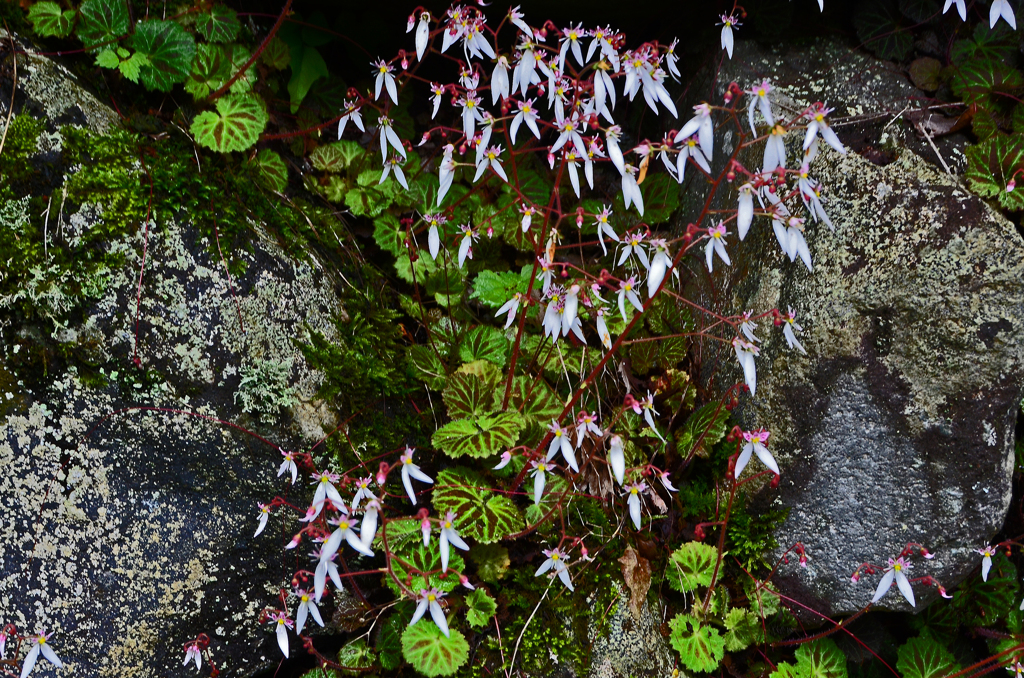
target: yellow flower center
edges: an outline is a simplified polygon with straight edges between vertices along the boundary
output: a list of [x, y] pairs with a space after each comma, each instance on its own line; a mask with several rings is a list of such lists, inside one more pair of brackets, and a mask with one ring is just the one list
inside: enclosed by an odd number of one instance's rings
[[309, 596], [305, 594], [301, 597], [302, 602], [307, 603], [308, 603], [309, 599]]
[[436, 600], [436, 596], [433, 594], [428, 594], [428, 596], [427, 597], [429, 602], [435, 602]]
[[444, 524], [445, 529], [446, 528], [450, 528], [452, 527], [452, 523], [450, 521], [446, 521]]
[[558, 561], [560, 557], [559, 554], [556, 553], [551, 555], [551, 559], [554, 561]]
[[900, 572], [902, 569], [902, 565], [898, 563], [894, 565], [894, 569], [896, 572]]

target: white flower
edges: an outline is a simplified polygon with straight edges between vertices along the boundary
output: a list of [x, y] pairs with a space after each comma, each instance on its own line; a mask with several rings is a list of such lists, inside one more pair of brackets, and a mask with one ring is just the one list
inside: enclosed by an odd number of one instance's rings
[[587, 62], [583, 57], [580, 39], [586, 35], [581, 23], [575, 27], [571, 26], [562, 30], [563, 35], [562, 42], [558, 58], [558, 64], [559, 70], [564, 70], [564, 65], [566, 54], [571, 48], [573, 55], [581, 66], [585, 66]]
[[770, 435], [768, 431], [762, 428], [754, 431], [743, 432], [742, 437], [746, 442], [736, 462], [734, 478], [738, 479], [744, 468], [750, 461], [752, 454], [756, 454], [763, 464], [776, 474], [780, 474], [779, 467], [765, 445]]
[[456, 515], [453, 511], [448, 511], [444, 519], [441, 523], [441, 528], [439, 541], [442, 566], [442, 572], [446, 572], [449, 560], [449, 544], [461, 550], [468, 551], [470, 547], [465, 542], [458, 534], [453, 525]]
[[373, 557], [374, 553], [368, 546], [363, 543], [354, 529], [355, 521], [347, 512], [343, 512], [336, 518], [327, 522], [337, 526], [323, 546], [321, 553], [321, 561], [327, 560], [336, 553], [340, 547], [342, 540], [346, 541], [356, 551], [368, 557]]
[[900, 591], [907, 601], [915, 608], [916, 604], [911, 584], [903, 570], [910, 570], [912, 565], [902, 557], [896, 559], [888, 558], [889, 565], [880, 581], [875, 593], [870, 603], [875, 603], [882, 598], [891, 587], [893, 583], [894, 579]]
[[646, 482], [639, 481], [625, 486], [625, 493], [628, 497], [627, 502], [630, 515], [636, 530], [641, 530], [641, 520], [642, 519], [640, 494], [647, 489]]
[[477, 236], [475, 232], [470, 225], [462, 225], [459, 228], [463, 235], [463, 240], [461, 241], [458, 253], [458, 263], [460, 268], [462, 268], [467, 258], [472, 259], [472, 242]]
[[413, 505], [417, 503], [415, 494], [412, 486], [411, 479], [414, 478], [424, 483], [433, 484], [433, 480], [420, 470], [418, 466], [412, 462], [412, 457], [414, 452], [413, 448], [407, 447], [401, 458], [401, 474], [403, 483], [407, 493]]
[[990, 28], [994, 28], [999, 19], [1002, 18], [1010, 25], [1013, 30], [1017, 28], [1014, 14], [1011, 6], [1008, 0], [993, 0], [990, 9]]
[[269, 504], [258, 503], [258, 508], [260, 509], [260, 513], [258, 527], [253, 537], [259, 536], [265, 529], [267, 525], [269, 516], [270, 506]]
[[420, 620], [428, 610], [434, 622], [446, 637], [450, 637], [449, 630], [444, 612], [439, 602], [446, 594], [435, 588], [421, 590], [419, 593], [419, 598], [415, 612], [410, 622], [410, 627]]
[[533, 38], [533, 30], [523, 21], [524, 14], [519, 11], [519, 5], [514, 8], [510, 9], [508, 17], [513, 24], [529, 38]]
[[187, 646], [183, 663], [183, 666], [187, 666], [191, 660], [196, 664], [197, 671], [200, 671], [202, 667], [201, 650], [197, 643], [193, 643]]
[[675, 53], [675, 49], [678, 43], [678, 39], [674, 39], [671, 44], [667, 47], [665, 55], [665, 62], [671, 75], [679, 82], [681, 75], [677, 67], [678, 57]]
[[391, 145], [402, 158], [406, 158], [406, 152], [401, 140], [393, 129], [391, 120], [385, 116], [381, 116], [377, 119], [380, 131], [380, 142], [382, 157], [382, 163], [387, 161], [388, 146]]
[[967, 17], [965, 0], [945, 0], [943, 11], [944, 15], [955, 2], [959, 13], [963, 21], [966, 21]]
[[787, 226], [783, 226], [777, 215], [773, 215], [773, 229], [781, 248], [789, 257], [792, 262], [799, 256], [805, 264], [809, 271], [813, 270], [810, 252], [803, 234], [804, 219], [792, 216], [787, 217]]
[[643, 245], [643, 241], [646, 235], [639, 230], [631, 234], [625, 234], [624, 237], [625, 246], [616, 265], [621, 267], [631, 255], [635, 254], [642, 264], [645, 269], [650, 269], [650, 263]]
[[473, 138], [475, 130], [475, 124], [483, 120], [480, 108], [479, 109], [480, 99], [473, 90], [468, 90], [465, 95], [457, 100], [457, 104], [462, 107], [462, 113], [463, 129], [466, 139], [470, 140]]
[[26, 678], [30, 673], [34, 667], [38, 659], [40, 653], [52, 664], [58, 668], [64, 667], [62, 662], [53, 650], [48, 644], [48, 640], [52, 633], [46, 635], [45, 630], [40, 630], [32, 639], [32, 645], [25, 657], [20, 678]]
[[[593, 81], [594, 97], [593, 99], [594, 111], [597, 115], [603, 115], [609, 122], [613, 122], [611, 111], [616, 104], [616, 91], [614, 83], [608, 72], [609, 67], [606, 62], [602, 61], [594, 67], [594, 77]], [[612, 106], [608, 106], [606, 100], [610, 100]]]
[[549, 152], [554, 154], [569, 142], [575, 148], [579, 157], [583, 157], [587, 155], [586, 145], [584, 143], [580, 131], [582, 125], [577, 112], [574, 111], [570, 116], [557, 119], [557, 127], [559, 131], [559, 135]]
[[775, 122], [771, 109], [771, 105], [768, 96], [772, 88], [768, 80], [763, 80], [762, 82], [746, 92], [750, 97], [748, 105], [748, 121], [753, 134], [757, 134], [754, 118], [755, 109], [759, 109], [767, 125], [774, 126]]
[[647, 396], [639, 401], [640, 411], [642, 411], [645, 421], [654, 433], [662, 442], [666, 442], [657, 429], [653, 418], [659, 414], [654, 408], [654, 396], [649, 390]]
[[992, 565], [992, 556], [997, 554], [997, 550], [992, 546], [990, 545], [978, 550], [978, 553], [983, 556], [981, 571], [983, 580], [987, 582], [987, 578]]
[[729, 58], [732, 59], [734, 45], [733, 26], [737, 26], [741, 25], [734, 16], [722, 14], [721, 17], [721, 22], [723, 26], [721, 33], [721, 46], [727, 53]]
[[806, 351], [797, 339], [793, 330], [802, 331], [802, 327], [795, 322], [795, 313], [790, 306], [787, 313], [782, 318], [784, 323], [783, 328], [783, 333], [789, 347], [798, 349], [802, 353], [806, 355]]
[[315, 569], [314, 584], [315, 601], [319, 602], [325, 590], [327, 577], [329, 577], [339, 592], [343, 589], [342, 583], [336, 563], [337, 554], [332, 554], [327, 560], [321, 559], [322, 550], [314, 552], [311, 556], [319, 562]]
[[632, 203], [636, 205], [636, 209], [642, 217], [644, 212], [643, 196], [634, 176], [638, 170], [629, 164], [625, 164], [625, 171], [622, 175], [621, 179], [622, 191], [626, 208], [628, 209]]
[[501, 458], [499, 462], [492, 470], [498, 470], [502, 469], [510, 463], [512, 456], [510, 451], [506, 450], [506, 451], [502, 453]]
[[566, 564], [568, 560], [568, 556], [557, 548], [543, 551], [547, 558], [538, 569], [535, 573], [535, 577], [551, 571], [553, 575], [557, 575], [564, 585], [572, 592], [574, 588], [571, 581]]
[[497, 105], [499, 100], [508, 98], [510, 94], [508, 73], [509, 65], [507, 57], [502, 54], [497, 60], [493, 70], [490, 84], [492, 99], [492, 105]]
[[431, 100], [433, 105], [431, 119], [435, 118], [439, 110], [439, 108], [446, 90], [444, 85], [436, 83], [430, 83], [430, 89], [433, 94], [433, 96]]
[[779, 167], [785, 168], [787, 157], [784, 138], [786, 134], [786, 130], [780, 125], [776, 125], [772, 129], [766, 143], [765, 148], [762, 172], [767, 173], [772, 171]]
[[447, 218], [441, 215], [423, 215], [423, 220], [430, 224], [428, 231], [428, 249], [432, 259], [435, 261], [440, 250], [440, 234], [439, 227], [447, 222]]
[[708, 227], [708, 242], [705, 248], [706, 262], [709, 272], [713, 272], [713, 257], [716, 253], [726, 264], [731, 266], [731, 261], [725, 248], [724, 243], [724, 237], [728, 234], [724, 223], [720, 222], [717, 226]]
[[378, 524], [378, 517], [381, 506], [378, 500], [374, 499], [367, 504], [360, 526], [359, 540], [368, 548], [374, 540]]
[[741, 333], [745, 336], [748, 341], [753, 342], [758, 342], [761, 340], [752, 333], [757, 329], [757, 325], [750, 319], [753, 313], [752, 311], [745, 311], [742, 316], [743, 320], [741, 323], [740, 328]]
[[549, 447], [546, 460], [549, 461], [560, 452], [570, 468], [575, 472], [579, 472], [579, 470], [573, 447], [568, 434], [555, 420], [553, 420], [549, 429], [552, 434], [552, 438]]
[[424, 10], [420, 15], [418, 24], [416, 28], [415, 39], [415, 44], [418, 61], [422, 61], [428, 44], [429, 34], [429, 29], [430, 13]]
[[713, 157], [713, 124], [710, 106], [704, 103], [694, 106], [695, 116], [684, 125], [674, 138], [674, 142], [678, 143], [695, 135], [699, 140], [701, 150], [708, 160]]
[[534, 497], [535, 505], [539, 504], [542, 497], [546, 481], [545, 473], [553, 471], [555, 466], [545, 461], [532, 461], [534, 484]]
[[409, 186], [406, 180], [402, 166], [402, 160], [396, 156], [392, 156], [390, 160], [384, 163], [384, 167], [381, 178], [378, 183], [378, 185], [382, 184], [388, 177], [390, 173], [394, 173], [395, 177], [399, 183], [405, 190], [409, 191]]
[[681, 184], [685, 177], [686, 160], [692, 158], [697, 165], [709, 175], [711, 174], [711, 170], [710, 165], [699, 145], [697, 136], [693, 135], [685, 139], [683, 145], [678, 154], [676, 163], [676, 180]]
[[745, 237], [751, 225], [753, 217], [753, 188], [750, 183], [746, 183], [739, 187], [739, 193], [737, 217], [737, 227], [739, 239], [742, 241]]
[[609, 351], [612, 347], [612, 343], [610, 334], [607, 326], [607, 322], [605, 318], [605, 309], [599, 308], [596, 312], [597, 316], [596, 321], [596, 328], [603, 347]]
[[628, 299], [638, 312], [643, 312], [643, 305], [640, 300], [634, 289], [636, 282], [636, 278], [632, 276], [622, 282], [618, 295], [618, 306], [624, 322], [628, 322], [625, 309], [625, 301]]
[[437, 200], [437, 205], [440, 205], [453, 182], [455, 169], [457, 165], [452, 156], [455, 147], [451, 144], [447, 144], [444, 148], [442, 160], [439, 165], [439, 188]]
[[610, 439], [609, 458], [609, 463], [616, 481], [622, 486], [624, 480], [625, 467], [624, 448], [622, 438], [616, 434]]
[[289, 656], [289, 643], [287, 634], [288, 630], [294, 627], [294, 622], [287, 615], [287, 611], [276, 611], [269, 614], [270, 621], [275, 623], [276, 631], [276, 635], [279, 647], [286, 658]]
[[353, 510], [357, 509], [360, 503], [364, 499], [374, 500], [377, 499], [376, 495], [370, 489], [370, 485], [373, 481], [372, 475], [365, 478], [358, 479], [356, 483], [357, 491], [352, 501], [352, 508]]
[[597, 234], [604, 254], [607, 254], [604, 237], [606, 236], [616, 242], [620, 242], [619, 236], [616, 234], [609, 221], [612, 211], [609, 205], [604, 205], [601, 213], [596, 215]]
[[577, 428], [577, 433], [576, 448], [580, 447], [585, 437], [588, 432], [598, 437], [602, 436], [603, 432], [597, 423], [597, 415], [584, 411], [582, 411], [577, 418], [576, 426]]
[[669, 476], [670, 475], [668, 471], [662, 471], [659, 475], [659, 479], [667, 491], [672, 492], [678, 492], [678, 488], [675, 487], [671, 482]]
[[804, 151], [808, 151], [818, 133], [833, 149], [842, 154], [846, 154], [846, 148], [831, 129], [828, 124], [825, 118], [834, 109], [828, 109], [822, 103], [818, 103], [812, 106], [808, 114], [810, 120], [806, 131], [803, 146]]
[[745, 340], [739, 337], [735, 337], [732, 342], [737, 359], [743, 369], [745, 382], [753, 396], [756, 391], [756, 371], [754, 361], [754, 357], [758, 354], [760, 349], [752, 343]]
[[284, 460], [279, 468], [277, 475], [279, 477], [287, 471], [290, 471], [292, 478], [292, 485], [296, 482], [298, 470], [294, 460], [294, 452], [282, 450], [280, 451], [284, 458]]
[[651, 261], [647, 283], [648, 287], [649, 298], [653, 298], [654, 295], [661, 286], [663, 280], [668, 271], [672, 268], [672, 259], [668, 252], [666, 241], [662, 239], [654, 239], [649, 242], [655, 249]]
[[376, 76], [375, 81], [375, 92], [374, 96], [375, 100], [379, 99], [381, 94], [382, 86], [386, 89], [389, 96], [395, 105], [398, 106], [398, 99], [397, 88], [395, 78], [392, 74], [393, 67], [381, 59], [374, 63]]
[[491, 167], [498, 176], [508, 184], [508, 178], [498, 159], [503, 150], [499, 144], [498, 146], [490, 146], [482, 155], [482, 161], [478, 164], [476, 174], [473, 180], [475, 182], [479, 180], [489, 166]]
[[343, 511], [347, 511], [345, 503], [333, 483], [337, 482], [341, 478], [336, 474], [325, 471], [319, 474], [313, 474], [313, 478], [319, 481], [311, 506], [313, 510], [311, 514], [308, 511], [306, 517], [302, 519], [302, 522], [310, 522], [318, 516], [322, 510], [325, 500], [329, 499], [336, 509]]
[[302, 589], [296, 589], [295, 594], [299, 599], [299, 604], [296, 615], [296, 633], [301, 633], [308, 615], [311, 615], [316, 622], [322, 627], [325, 625], [317, 606], [308, 592]]
[[523, 294], [516, 292], [512, 298], [505, 302], [505, 304], [496, 312], [495, 316], [500, 316], [503, 314], [507, 314], [507, 319], [503, 329], [507, 329], [513, 324], [521, 302], [523, 298]]
[[365, 129], [361, 118], [360, 109], [354, 102], [348, 101], [343, 102], [345, 112], [339, 120], [338, 135], [338, 139], [341, 139], [347, 123], [351, 120], [356, 127], [361, 131], [365, 133]]

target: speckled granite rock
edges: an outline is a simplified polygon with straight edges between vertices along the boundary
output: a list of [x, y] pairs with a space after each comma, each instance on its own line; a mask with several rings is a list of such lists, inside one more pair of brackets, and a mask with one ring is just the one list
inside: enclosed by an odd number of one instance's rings
[[[731, 309], [794, 309], [804, 329], [801, 338], [808, 356], [787, 349], [780, 332], [765, 325], [756, 397], [745, 398], [739, 415], [749, 427], [764, 426], [772, 431], [771, 447], [783, 469], [780, 489], [762, 491], [754, 506], [786, 506], [791, 512], [776, 536], [784, 548], [801, 539], [812, 557], [807, 569], [784, 565], [775, 580], [786, 594], [825, 614], [842, 616], [860, 609], [870, 600], [877, 578], [867, 577], [857, 586], [849, 578], [861, 561], [883, 563], [910, 542], [921, 542], [938, 555], [914, 569], [917, 576], [931, 574], [950, 587], [979, 564], [975, 551], [1001, 527], [1010, 503], [1014, 428], [1024, 383], [1024, 242], [1014, 226], [953, 178], [907, 149], [895, 147], [895, 161], [881, 167], [852, 152], [843, 157], [824, 146], [810, 173], [827, 185], [828, 208], [837, 230], [807, 221], [807, 237], [815, 265], [813, 273], [783, 257], [767, 219], [757, 218], [745, 242], [732, 248], [734, 266], [694, 293]], [[815, 100], [826, 99], [841, 113], [871, 114], [872, 93], [899, 90], [903, 84], [870, 83], [883, 65], [869, 58], [819, 44], [778, 58], [779, 74], [747, 52], [736, 56], [766, 67], [757, 73], [779, 83], [779, 110], [790, 116]], [[797, 76], [794, 66], [822, 60], [822, 49], [840, 72], [850, 64], [870, 75], [862, 88], [839, 87]], [[732, 357], [725, 354], [720, 386], [742, 379]], [[754, 75], [745, 70], [723, 74], [718, 92], [734, 78], [747, 87]], [[934, 588], [918, 587], [918, 610], [937, 596]], [[879, 606], [909, 610], [899, 595], [891, 594]], [[736, 192], [730, 189], [719, 196], [720, 204], [734, 203]]]
[[[291, 261], [254, 224], [249, 249], [235, 252], [246, 264], [245, 274], [230, 281], [210, 242], [191, 226], [165, 222], [150, 225], [136, 330], [136, 304], [145, 235], [143, 228], [103, 244], [123, 254], [123, 267], [105, 272], [93, 301], [42, 337], [43, 323], [23, 324], [9, 308], [0, 319], [8, 340], [0, 343], [0, 464], [6, 470], [0, 482], [0, 621], [30, 632], [42, 627], [55, 632], [52, 642], [67, 668], [46, 675], [148, 677], [180, 674], [183, 643], [205, 631], [222, 675], [247, 676], [279, 661], [275, 638], [258, 624], [259, 611], [275, 600], [282, 571], [282, 535], [272, 529], [255, 540], [256, 505], [280, 491], [274, 476], [280, 456], [275, 447], [210, 420], [183, 414], [181, 410], [243, 423], [283, 448], [307, 444], [336, 423], [314, 395], [322, 377], [307, 364], [295, 345], [309, 327], [333, 337], [335, 316], [343, 312], [329, 277], [315, 263]], [[50, 123], [79, 124], [101, 133], [117, 123], [117, 117], [70, 80], [60, 67], [36, 55], [20, 65], [16, 112], [48, 117]], [[108, 366], [100, 377], [43, 361], [35, 380], [19, 377], [26, 356], [44, 343], [74, 353], [83, 364]], [[92, 229], [100, 214], [87, 203], [67, 220], [70, 228]]]

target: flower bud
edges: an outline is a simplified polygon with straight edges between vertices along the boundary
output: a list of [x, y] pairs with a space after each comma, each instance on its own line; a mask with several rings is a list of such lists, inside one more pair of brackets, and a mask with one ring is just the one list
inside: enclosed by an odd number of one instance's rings
[[770, 484], [771, 489], [777, 489], [779, 485], [780, 480], [780, 476], [779, 475], [775, 475]]
[[1006, 192], [1013, 192], [1015, 189], [1015, 179], [1011, 178], [1011, 180], [1007, 183], [1006, 188]]
[[696, 540], [700, 541], [706, 538], [705, 532], [702, 526], [698, 525], [694, 530], [694, 536]]
[[855, 584], [859, 582], [860, 576], [859, 572], [855, 572], [851, 577], [851, 582]]
[[378, 485], [383, 485], [385, 482], [390, 469], [389, 463], [382, 461], [380, 463], [378, 472], [376, 476], [376, 481]]
[[299, 544], [301, 540], [301, 532], [296, 534], [285, 548], [289, 550], [296, 548]]
[[494, 234], [494, 230], [493, 226], [488, 226], [486, 233], [488, 238], [493, 238]]

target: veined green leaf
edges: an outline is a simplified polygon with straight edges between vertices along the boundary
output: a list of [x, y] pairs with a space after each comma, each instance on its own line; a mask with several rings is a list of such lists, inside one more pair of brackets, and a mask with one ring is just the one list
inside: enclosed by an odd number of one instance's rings
[[711, 449], [726, 435], [726, 428], [730, 413], [721, 403], [713, 402], [700, 408], [689, 417], [683, 427], [677, 439], [679, 452], [684, 458], [688, 457], [692, 450], [698, 456], [707, 457]]
[[65, 37], [70, 34], [76, 13], [74, 10], [62, 11], [58, 3], [48, 1], [37, 2], [30, 7], [27, 18], [32, 22], [35, 32], [41, 37]]
[[716, 548], [697, 541], [685, 544], [674, 551], [670, 557], [666, 572], [666, 577], [671, 587], [676, 590], [684, 593], [693, 591], [700, 587], [708, 587], [711, 582], [718, 556], [718, 552]]
[[951, 653], [927, 633], [911, 639], [898, 650], [897, 668], [902, 678], [943, 678], [959, 671], [959, 667]]
[[[801, 675], [810, 678], [847, 678], [847, 663], [845, 655], [841, 652], [835, 642], [828, 638], [823, 638], [800, 645], [796, 650], [797, 670]], [[905, 673], [901, 673], [906, 678], [910, 677]]]
[[208, 41], [226, 43], [232, 42], [236, 38], [241, 26], [234, 10], [222, 5], [214, 4], [209, 13], [198, 14], [196, 18], [196, 26], [200, 34]]
[[692, 616], [684, 614], [678, 614], [670, 622], [671, 633], [670, 642], [679, 654], [682, 662], [690, 671], [705, 672], [710, 672], [717, 668], [724, 656], [724, 640], [717, 629], [706, 625], [702, 625]]
[[288, 178], [287, 167], [281, 157], [275, 152], [265, 148], [259, 152], [254, 161], [257, 176], [259, 181], [272, 190], [278, 193], [283, 192], [287, 186]]
[[129, 18], [126, 1], [122, 0], [86, 0], [79, 9], [79, 21], [76, 33], [81, 38], [87, 49], [91, 50], [100, 46], [114, 43], [129, 32]]
[[222, 153], [246, 150], [256, 143], [267, 122], [267, 114], [259, 98], [250, 94], [229, 94], [217, 100], [216, 104], [217, 112], [206, 111], [197, 115], [191, 126], [191, 131], [200, 145]]
[[402, 636], [402, 651], [405, 658], [416, 670], [429, 678], [454, 675], [468, 660], [469, 647], [463, 635], [455, 629], [450, 629], [450, 637], [446, 637], [430, 619], [422, 619], [414, 625], [407, 627]]
[[506, 496], [495, 491], [481, 476], [463, 467], [439, 471], [433, 491], [433, 505], [442, 516], [449, 510], [457, 515], [455, 526], [461, 536], [474, 539], [483, 544], [495, 543], [501, 539], [524, 529], [523, 516], [513, 501]]
[[468, 608], [466, 616], [468, 623], [474, 628], [481, 629], [487, 626], [497, 609], [497, 605], [493, 598], [483, 589], [477, 589], [464, 598]]
[[451, 457], [469, 456], [479, 458], [494, 456], [514, 446], [525, 424], [521, 416], [515, 412], [504, 412], [477, 417], [455, 420], [437, 430], [432, 437], [432, 445]]
[[1016, 171], [1024, 166], [1024, 138], [1020, 135], [996, 134], [980, 143], [966, 148], [968, 164], [965, 176], [971, 189], [983, 197], [996, 197], [1003, 208], [1011, 210], [1024, 210], [1024, 190], [1007, 191], [1007, 183]]
[[181, 25], [173, 21], [153, 20], [145, 20], [136, 25], [132, 43], [133, 48], [146, 57], [148, 62], [141, 70], [141, 80], [149, 90], [170, 91], [174, 84], [183, 83], [189, 76], [196, 51], [194, 39]]
[[347, 140], [342, 140], [337, 142], [319, 146], [310, 154], [310, 160], [317, 170], [333, 173], [338, 173], [352, 166], [355, 161], [366, 152], [355, 142]]

